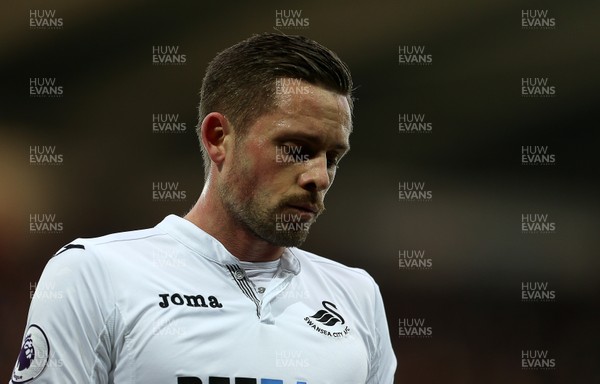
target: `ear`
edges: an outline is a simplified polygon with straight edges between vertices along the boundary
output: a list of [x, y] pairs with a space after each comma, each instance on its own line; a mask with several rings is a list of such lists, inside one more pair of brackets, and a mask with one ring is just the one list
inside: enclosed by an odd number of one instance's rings
[[209, 156], [214, 163], [220, 168], [225, 158], [227, 152], [229, 140], [231, 133], [231, 128], [227, 119], [223, 114], [216, 112], [210, 112], [203, 120], [201, 126], [201, 137], [202, 143], [206, 149]]

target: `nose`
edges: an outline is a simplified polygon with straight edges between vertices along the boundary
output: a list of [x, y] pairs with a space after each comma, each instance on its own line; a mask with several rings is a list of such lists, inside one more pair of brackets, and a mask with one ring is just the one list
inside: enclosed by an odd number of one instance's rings
[[315, 157], [306, 162], [304, 171], [300, 174], [299, 181], [300, 186], [306, 190], [314, 192], [326, 191], [330, 186], [334, 176], [333, 171], [328, 168], [327, 159], [325, 155], [321, 156]]

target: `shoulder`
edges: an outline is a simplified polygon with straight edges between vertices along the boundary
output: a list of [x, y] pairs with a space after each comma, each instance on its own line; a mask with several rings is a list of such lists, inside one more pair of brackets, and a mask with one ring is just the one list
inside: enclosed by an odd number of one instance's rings
[[122, 254], [122, 250], [126, 248], [137, 248], [141, 250], [148, 247], [152, 247], [155, 241], [160, 241], [159, 239], [165, 235], [165, 232], [156, 228], [152, 228], [115, 233], [93, 238], [78, 238], [62, 247], [56, 252], [51, 260], [62, 260], [72, 258], [80, 258], [83, 254], [89, 258], [96, 258], [103, 259], [109, 257], [114, 254]]
[[368, 286], [373, 287], [377, 285], [371, 275], [363, 269], [345, 265], [341, 263], [313, 253], [295, 248], [290, 251], [299, 259], [301, 266], [301, 272], [308, 273], [330, 278], [345, 285], [349, 283], [362, 289]]
[[94, 238], [79, 238], [61, 248], [55, 255], [58, 255], [67, 250], [72, 248], [76, 248], [84, 250], [91, 249], [101, 249], [126, 243], [138, 243], [146, 241], [152, 241], [153, 238], [163, 236], [167, 233], [155, 227], [153, 228], [114, 233]]
[[60, 248], [48, 262], [46, 268], [47, 273], [61, 274], [67, 272], [71, 275], [79, 275], [98, 283], [111, 280], [115, 271], [132, 268], [132, 264], [138, 263], [141, 255], [148, 254], [149, 250], [153, 249], [155, 241], [159, 241], [164, 232], [155, 228], [116, 233], [94, 238], [78, 238]]

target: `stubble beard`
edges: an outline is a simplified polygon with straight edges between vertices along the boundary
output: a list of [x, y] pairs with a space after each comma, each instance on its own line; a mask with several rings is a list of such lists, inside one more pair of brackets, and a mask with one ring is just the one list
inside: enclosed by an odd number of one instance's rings
[[291, 203], [299, 203], [301, 198], [295, 197], [282, 198], [278, 203], [271, 207], [267, 197], [258, 189], [252, 177], [242, 170], [243, 166], [238, 163], [225, 183], [219, 183], [217, 189], [223, 205], [233, 219], [258, 238], [275, 246], [288, 247], [298, 247], [303, 244], [308, 235], [310, 227], [316, 220], [322, 209], [310, 220], [295, 224], [300, 225], [281, 225], [281, 218], [292, 214], [284, 213]]

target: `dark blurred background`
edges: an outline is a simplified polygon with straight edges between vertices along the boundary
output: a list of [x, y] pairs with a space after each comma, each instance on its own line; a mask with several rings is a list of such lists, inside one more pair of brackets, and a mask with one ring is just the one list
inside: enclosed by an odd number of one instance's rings
[[[199, 195], [203, 182], [202, 164], [194, 131], [199, 88], [207, 62], [219, 51], [255, 33], [275, 30], [277, 10], [297, 10], [309, 23], [302, 28], [278, 27], [285, 34], [304, 34], [335, 50], [351, 67], [358, 89], [351, 154], [344, 160], [327, 201], [328, 212], [315, 225], [305, 249], [371, 272], [381, 286], [398, 363], [397, 383], [600, 383], [599, 279], [598, 120], [600, 2], [588, 1], [364, 1], [352, 3], [339, 1], [72, 1], [10, 0], [0, 4], [0, 215], [1, 299], [0, 376], [8, 380], [19, 350], [32, 290], [51, 254], [72, 239], [153, 226], [169, 213], [184, 214]], [[522, 350], [545, 350], [556, 362], [555, 370], [526, 370], [521, 365]], [[545, 282], [555, 294], [555, 301], [521, 302], [521, 282]], [[556, 91], [555, 97], [522, 97], [521, 78], [546, 78]], [[550, 233], [522, 234], [521, 214], [546, 214], [556, 229]], [[433, 199], [422, 202], [399, 201], [399, 182], [424, 182]], [[522, 165], [522, 146], [546, 146], [556, 160], [552, 165]], [[433, 61], [429, 66], [399, 64], [399, 46], [422, 46]], [[153, 46], [175, 46], [186, 58], [182, 65], [153, 65]], [[62, 97], [31, 97], [30, 78], [54, 79], [63, 90]], [[399, 114], [421, 114], [433, 129], [428, 133], [400, 133]], [[155, 133], [151, 122], [155, 114], [169, 114], [187, 125], [183, 133]], [[179, 201], [153, 201], [152, 189], [155, 182], [175, 182], [186, 198]], [[412, 338], [399, 335], [399, 319], [424, 319], [432, 337]], [[432, 268], [408, 269], [399, 266], [400, 250], [423, 250]], [[523, 10], [546, 11], [546, 19], [555, 19], [554, 28], [521, 28]], [[38, 233], [31, 230], [31, 215], [50, 214], [62, 230]], [[30, 164], [31, 147], [53, 149], [62, 156], [62, 162]], [[54, 10], [41, 19], [63, 20], [59, 28], [30, 28], [30, 10]]]

